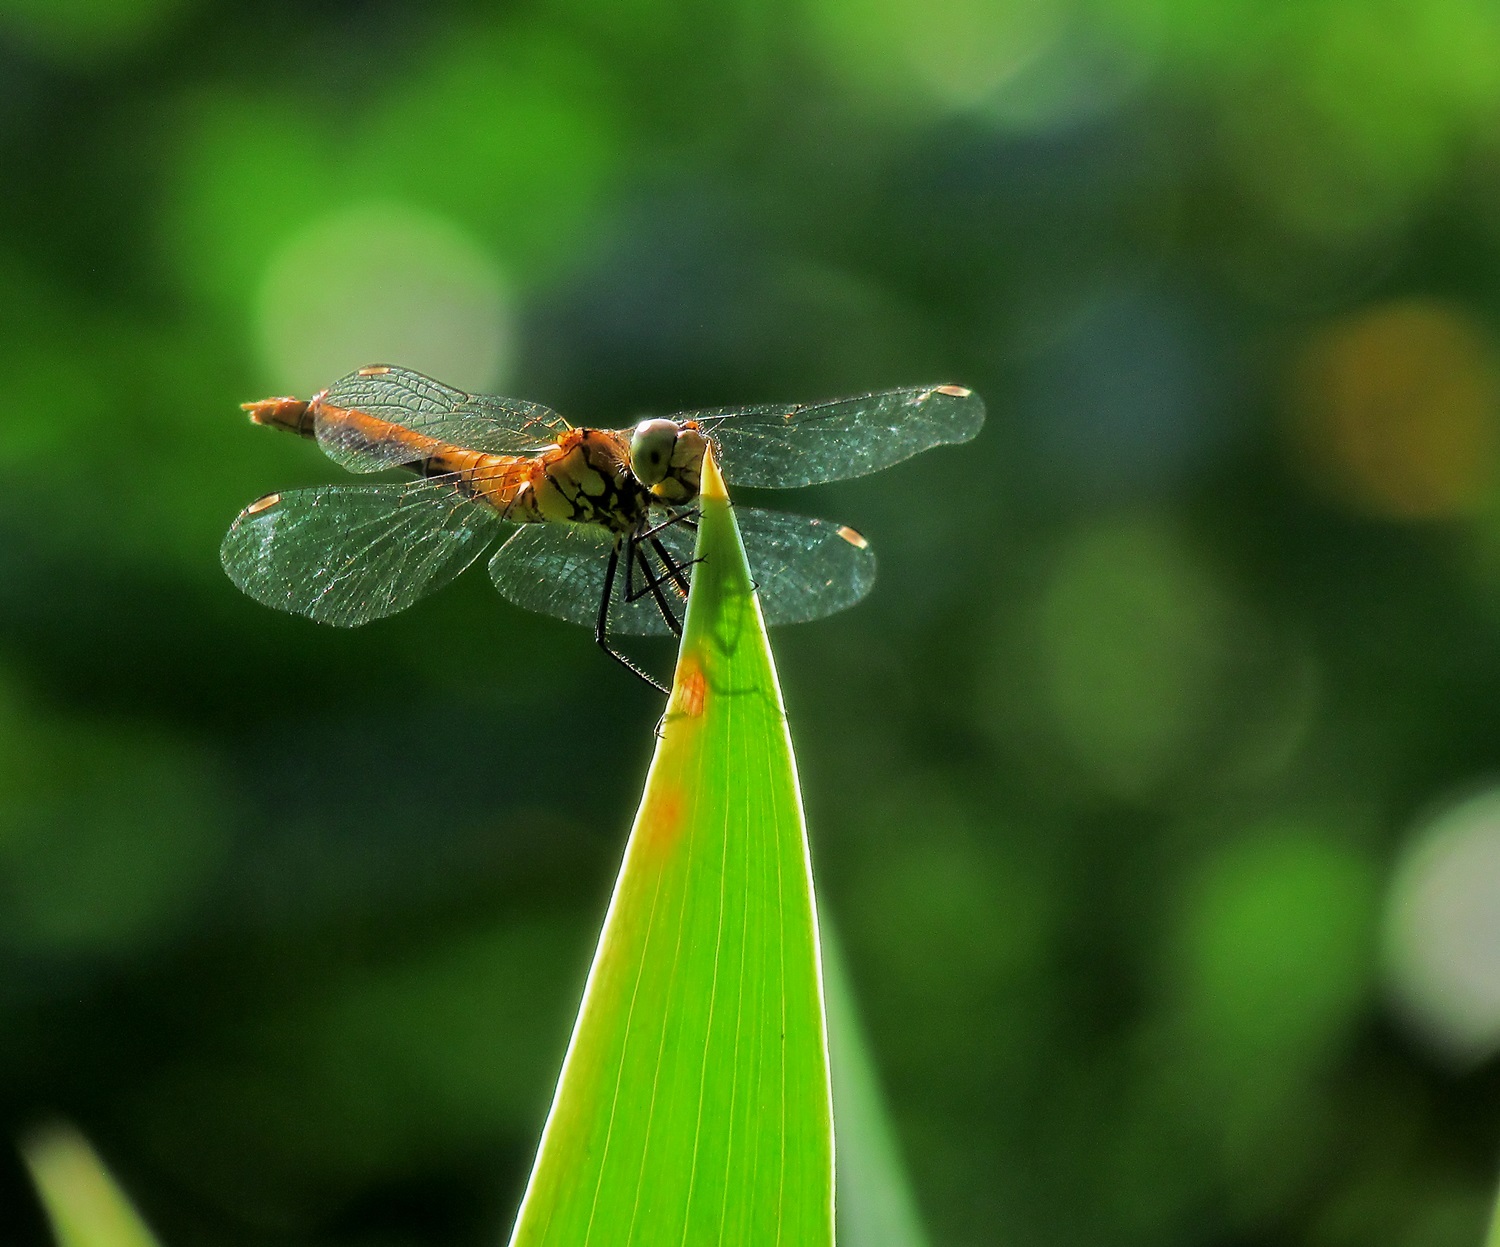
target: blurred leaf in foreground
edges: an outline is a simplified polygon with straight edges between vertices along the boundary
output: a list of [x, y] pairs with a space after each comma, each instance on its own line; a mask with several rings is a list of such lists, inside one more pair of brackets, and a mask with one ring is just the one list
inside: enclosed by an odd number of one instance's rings
[[929, 1247], [900, 1156], [899, 1146], [887, 1112], [874, 1063], [856, 1007], [838, 941], [825, 928], [823, 946], [835, 1110], [838, 1125], [837, 1198], [839, 1240], [843, 1247]]
[[59, 1247], [156, 1247], [156, 1241], [84, 1137], [66, 1124], [56, 1123], [41, 1128], [22, 1141], [22, 1151], [50, 1220]]
[[673, 692], [511, 1245], [676, 1243], [832, 1245], [833, 1139], [818, 938], [801, 801], [777, 678], [735, 520], [716, 467], [706, 460], [695, 571]]

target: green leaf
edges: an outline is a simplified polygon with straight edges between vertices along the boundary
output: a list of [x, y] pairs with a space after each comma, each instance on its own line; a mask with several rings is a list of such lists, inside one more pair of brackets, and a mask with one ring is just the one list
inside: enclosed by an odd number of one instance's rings
[[817, 927], [800, 793], [776, 673], [733, 514], [716, 468], [706, 462], [695, 570], [672, 695], [535, 1164], [511, 1241], [513, 1247], [654, 1243], [818, 1247], [833, 1242], [833, 1140]]
[[22, 1142], [22, 1152], [47, 1212], [59, 1247], [156, 1247], [156, 1241], [89, 1144], [76, 1130], [60, 1123], [41, 1128]]

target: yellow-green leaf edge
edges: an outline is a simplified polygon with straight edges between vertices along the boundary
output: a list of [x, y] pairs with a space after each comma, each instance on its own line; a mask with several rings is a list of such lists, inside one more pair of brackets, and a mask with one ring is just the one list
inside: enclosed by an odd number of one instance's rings
[[85, 1138], [70, 1126], [55, 1122], [33, 1132], [22, 1142], [21, 1150], [45, 1208], [59, 1247], [157, 1247], [154, 1237]]
[[607, 1247], [614, 1244], [829, 1245], [833, 1243], [833, 1134], [819, 940], [804, 817], [780, 688], [743, 548], [722, 481], [710, 458], [705, 464], [695, 568], [671, 697], [533, 1169], [512, 1236], [512, 1247]]

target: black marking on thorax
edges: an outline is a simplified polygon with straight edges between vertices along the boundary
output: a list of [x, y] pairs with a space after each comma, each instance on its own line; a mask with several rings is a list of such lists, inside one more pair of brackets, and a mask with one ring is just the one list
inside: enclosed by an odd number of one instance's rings
[[573, 522], [597, 525], [618, 532], [631, 532], [649, 515], [650, 494], [637, 480], [619, 454], [617, 447], [607, 437], [592, 430], [582, 430], [577, 444], [544, 470], [546, 480], [569, 506], [571, 513], [567, 518]]

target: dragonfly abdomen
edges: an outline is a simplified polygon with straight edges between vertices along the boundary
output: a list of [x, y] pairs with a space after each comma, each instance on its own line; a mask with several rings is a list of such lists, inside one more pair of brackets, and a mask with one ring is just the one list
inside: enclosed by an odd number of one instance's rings
[[537, 472], [536, 462], [529, 457], [496, 455], [453, 447], [445, 449], [434, 455], [407, 466], [423, 475], [449, 479], [460, 492], [495, 509], [516, 523], [531, 520], [524, 495]]
[[316, 437], [313, 403], [288, 397], [281, 397], [242, 404], [242, 409], [250, 413], [251, 420], [258, 424], [281, 428], [303, 437], [312, 438]]
[[244, 405], [255, 423], [280, 428], [306, 438], [332, 443], [342, 456], [361, 457], [377, 465], [383, 462], [428, 478], [449, 478], [452, 484], [467, 496], [479, 498], [505, 512], [517, 491], [532, 475], [532, 460], [523, 457], [498, 455], [462, 448], [357, 410], [326, 404], [321, 394], [309, 402], [288, 398], [277, 398]]
[[362, 470], [390, 466], [449, 483], [462, 494], [489, 505], [514, 522], [573, 523], [600, 526], [617, 533], [633, 532], [648, 516], [652, 497], [631, 470], [629, 444], [620, 432], [581, 428], [567, 430], [553, 447], [533, 455], [495, 454], [455, 445], [358, 409], [333, 405], [321, 393], [308, 402], [280, 397], [245, 405], [253, 421], [318, 440], [332, 457], [341, 462], [365, 465]]

